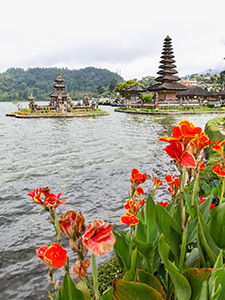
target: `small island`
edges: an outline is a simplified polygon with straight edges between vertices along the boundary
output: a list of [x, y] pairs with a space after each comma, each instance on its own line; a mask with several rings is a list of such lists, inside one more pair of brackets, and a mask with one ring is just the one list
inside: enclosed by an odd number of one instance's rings
[[65, 84], [63, 84], [64, 80], [59, 72], [55, 82], [56, 82], [53, 87], [56, 89], [54, 92], [49, 95], [50, 99], [49, 105], [38, 105], [35, 100], [32, 94], [28, 97], [29, 101], [29, 108], [21, 109], [21, 107], [18, 111], [6, 114], [6, 116], [20, 118], [62, 118], [85, 117], [100, 116], [104, 115], [108, 115], [110, 114], [98, 108], [98, 104], [94, 101], [90, 102], [88, 97], [85, 93], [82, 103], [79, 102], [75, 105], [69, 94], [65, 90]]

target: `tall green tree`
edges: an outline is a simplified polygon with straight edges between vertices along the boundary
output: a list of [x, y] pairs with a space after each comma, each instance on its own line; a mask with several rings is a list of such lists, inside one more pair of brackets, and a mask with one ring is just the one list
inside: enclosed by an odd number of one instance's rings
[[144, 86], [141, 83], [140, 84], [136, 78], [135, 79], [129, 80], [125, 82], [121, 82], [117, 84], [117, 88], [114, 90], [117, 92], [119, 92], [122, 97], [124, 97], [128, 99], [130, 98], [130, 93], [126, 91], [129, 88], [137, 84], [141, 85], [139, 86]]

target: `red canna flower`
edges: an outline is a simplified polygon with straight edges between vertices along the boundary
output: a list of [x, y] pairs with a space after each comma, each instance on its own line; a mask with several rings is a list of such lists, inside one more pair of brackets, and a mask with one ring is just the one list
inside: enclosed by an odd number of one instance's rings
[[210, 204], [210, 209], [214, 209], [215, 208], [215, 204], [211, 203]]
[[111, 224], [107, 225], [103, 222], [99, 220], [95, 220], [87, 227], [86, 231], [83, 236], [83, 242], [90, 251], [95, 255], [103, 255], [114, 246], [116, 240], [112, 232], [112, 226]]
[[214, 165], [213, 168], [213, 172], [217, 174], [220, 178], [223, 177], [225, 177], [225, 171], [219, 162], [218, 165]]
[[166, 208], [168, 204], [167, 200], [166, 202], [160, 201], [162, 202], [158, 202], [159, 204], [165, 208]]
[[44, 254], [44, 258], [50, 261], [53, 267], [58, 268], [58, 269], [62, 267], [66, 264], [67, 260], [67, 252], [61, 245], [57, 244], [53, 244], [47, 248]]
[[207, 200], [202, 197], [204, 196], [202, 196], [199, 198], [200, 202], [201, 203], [202, 203], [206, 201]]
[[199, 172], [202, 172], [204, 170], [205, 166], [205, 164], [203, 163], [200, 165]]
[[182, 143], [178, 141], [171, 141], [169, 145], [164, 148], [164, 149], [171, 158], [174, 159], [175, 163], [180, 164], [187, 168], [195, 168], [196, 166], [196, 162], [194, 157], [190, 152], [186, 151], [184, 151], [184, 147]]
[[48, 207], [53, 209], [57, 208], [60, 204], [62, 204], [66, 203], [66, 201], [62, 199], [59, 199], [62, 195], [60, 192], [57, 197], [55, 194], [47, 194], [45, 200], [44, 199], [44, 204]]
[[139, 195], [144, 194], [144, 189], [142, 187], [138, 187], [136, 190], [136, 195]]
[[172, 137], [170, 138], [166, 136], [160, 137], [158, 140], [160, 141], [169, 142], [169, 143], [173, 141], [181, 141], [183, 137], [183, 135], [182, 134], [179, 126], [174, 126], [172, 129]]
[[29, 193], [28, 196], [31, 196], [33, 201], [38, 204], [43, 206], [43, 201], [41, 200], [42, 194], [42, 189], [40, 186], [39, 190], [38, 192], [38, 188], [34, 189], [33, 192]]
[[196, 134], [200, 134], [202, 131], [203, 130], [199, 127], [195, 127], [191, 122], [187, 120], [184, 120], [178, 123], [180, 126], [180, 130], [183, 136], [186, 137], [193, 138]]
[[120, 218], [121, 223], [129, 226], [133, 226], [138, 224], [139, 222], [138, 218], [134, 215], [130, 213], [126, 212], [125, 215]]
[[137, 186], [146, 182], [147, 178], [147, 174], [141, 174], [138, 170], [134, 168], [132, 171], [130, 179], [130, 182], [136, 186]]
[[128, 209], [131, 214], [132, 214], [136, 213], [137, 209], [135, 202], [131, 199], [128, 199], [125, 205], [124, 206], [124, 207], [127, 211]]
[[214, 146], [213, 144], [212, 149], [216, 151], [216, 152], [222, 156], [223, 156], [223, 145], [225, 144], [225, 140], [224, 140], [221, 142], [217, 140], [215, 141], [214, 142]]
[[36, 253], [37, 253], [36, 257], [40, 258], [44, 264], [46, 264], [50, 269], [51, 267], [50, 261], [49, 261], [46, 259], [45, 259], [44, 255], [45, 251], [50, 247], [47, 245], [41, 245], [39, 249], [36, 249]]

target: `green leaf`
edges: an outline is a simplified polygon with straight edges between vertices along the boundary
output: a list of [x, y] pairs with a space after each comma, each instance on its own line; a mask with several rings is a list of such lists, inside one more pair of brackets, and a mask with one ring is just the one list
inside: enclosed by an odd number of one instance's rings
[[200, 259], [199, 252], [197, 248], [194, 248], [191, 252], [186, 255], [185, 265], [187, 268], [194, 267], [199, 259]]
[[217, 258], [215, 265], [214, 264], [215, 271], [211, 276], [209, 280], [209, 283], [210, 299], [222, 300], [224, 299], [225, 291], [225, 269], [223, 263], [223, 251], [221, 250], [219, 255]]
[[149, 273], [145, 271], [139, 269], [138, 272], [138, 278], [141, 283], [144, 283], [150, 286], [156, 290], [162, 295], [164, 299], [167, 299], [167, 296], [165, 291], [162, 285], [158, 279], [151, 273]]
[[146, 234], [146, 227], [143, 222], [139, 219], [139, 222], [137, 226], [136, 234], [136, 238], [139, 240], [143, 242], [146, 242], [147, 237]]
[[154, 251], [153, 248], [153, 244], [151, 243], [145, 243], [141, 241], [137, 240], [134, 241], [137, 247], [138, 253], [140, 253], [142, 257], [146, 260], [148, 267], [148, 271], [150, 272], [154, 271], [152, 269]]
[[128, 271], [130, 267], [130, 259], [131, 253], [130, 246], [131, 245], [127, 244], [126, 239], [114, 231], [113, 232], [113, 233], [116, 239], [116, 242], [114, 246], [114, 251], [118, 259], [120, 265], [123, 270], [125, 267], [125, 271]]
[[209, 277], [215, 270], [211, 268], [188, 268], [190, 269], [186, 269], [183, 274], [187, 279], [191, 287], [192, 291], [191, 300], [197, 300], [199, 296], [202, 284], [203, 281], [208, 280]]
[[198, 300], [206, 300], [210, 299], [208, 297], [208, 285], [207, 281], [204, 281], [202, 284], [202, 286]]
[[215, 207], [211, 212], [211, 217], [209, 225], [209, 230], [212, 237], [217, 246], [221, 248], [225, 249], [225, 207], [225, 203], [223, 203]]
[[131, 260], [131, 265], [130, 269], [126, 272], [123, 278], [125, 280], [132, 281], [136, 281], [137, 264], [137, 248], [135, 248], [132, 253]]
[[79, 281], [76, 286], [79, 290], [81, 290], [84, 295], [85, 299], [86, 300], [92, 299], [91, 298], [91, 296], [87, 285], [85, 281], [83, 280], [79, 280]]
[[114, 290], [113, 295], [115, 299], [120, 300], [139, 300], [137, 299], [144, 300], [165, 300], [161, 294], [158, 291], [147, 285], [139, 282], [131, 282], [116, 278], [113, 283]]
[[203, 190], [206, 196], [207, 197], [210, 193], [210, 186], [205, 182], [203, 182], [202, 187]]
[[114, 298], [113, 297], [113, 293], [114, 289], [112, 286], [111, 288], [104, 292], [102, 296], [102, 300], [113, 300]]
[[180, 252], [180, 247], [182, 240], [182, 236], [180, 228], [176, 222], [170, 215], [164, 207], [159, 204], [157, 204], [156, 209], [156, 214], [155, 214], [157, 226], [158, 226], [159, 232], [164, 234], [166, 241], [169, 245], [173, 254], [179, 258]]
[[63, 282], [61, 286], [58, 291], [57, 296], [57, 300], [66, 300], [64, 299], [71, 300], [86, 300], [85, 296], [84, 295], [80, 290], [76, 288], [76, 286], [74, 282], [71, 278], [68, 272], [64, 276]]
[[146, 241], [148, 242], [152, 242], [152, 243], [157, 239], [158, 235], [158, 230], [155, 219], [155, 213], [156, 205], [150, 193], [147, 200], [144, 209], [146, 209], [146, 219], [147, 233], [147, 237]]
[[168, 244], [166, 244], [166, 241], [164, 235], [162, 234], [159, 239], [158, 243], [159, 251], [160, 255], [165, 266], [165, 268], [168, 272], [172, 280], [175, 287], [176, 295], [177, 299], [180, 300], [189, 300], [191, 296], [192, 291], [188, 281], [179, 271], [175, 264], [169, 260], [170, 248]]

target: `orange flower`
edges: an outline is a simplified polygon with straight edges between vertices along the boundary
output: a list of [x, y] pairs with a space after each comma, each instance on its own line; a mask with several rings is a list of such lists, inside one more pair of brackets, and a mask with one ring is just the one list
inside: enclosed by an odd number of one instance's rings
[[218, 163], [218, 165], [214, 165], [213, 168], [213, 172], [217, 174], [220, 178], [223, 177], [225, 177], [225, 171], [221, 165], [221, 164]]
[[221, 142], [217, 140], [215, 141], [214, 142], [214, 146], [213, 144], [212, 149], [216, 151], [216, 152], [222, 156], [223, 156], [223, 145], [225, 144], [225, 140], [224, 140]]
[[138, 187], [136, 190], [136, 195], [139, 195], [144, 194], [144, 189], [142, 187]]
[[147, 178], [147, 174], [141, 174], [138, 170], [134, 168], [132, 171], [130, 179], [130, 182], [136, 186], [137, 186], [146, 182]]
[[67, 260], [67, 252], [61, 245], [57, 244], [53, 244], [49, 247], [48, 247], [44, 254], [44, 258], [45, 258], [51, 262], [53, 267], [59, 268], [58, 269], [62, 267], [66, 264]]
[[40, 186], [39, 190], [38, 192], [38, 188], [34, 189], [33, 192], [29, 193], [28, 196], [31, 196], [33, 201], [38, 204], [43, 206], [43, 201], [41, 200], [42, 194], [42, 189]]
[[103, 255], [114, 246], [116, 240], [112, 232], [112, 226], [111, 224], [107, 225], [103, 222], [99, 220], [95, 220], [87, 227], [86, 231], [83, 236], [83, 242], [90, 251], [95, 255]]
[[178, 141], [182, 140], [183, 136], [180, 130], [180, 127], [178, 126], [174, 126], [172, 129], [172, 137], [170, 138], [166, 136], [161, 137], [157, 140], [167, 142], [171, 143], [170, 142], [175, 140]]
[[182, 134], [184, 137], [193, 138], [196, 134], [200, 134], [202, 131], [203, 130], [199, 127], [195, 127], [191, 122], [187, 120], [184, 120], [178, 123], [180, 126], [180, 130]]
[[200, 154], [202, 149], [208, 147], [212, 142], [208, 137], [206, 133], [204, 132], [200, 132], [200, 133], [195, 135], [195, 136], [190, 142], [190, 148], [192, 149], [191, 151], [197, 158]]
[[126, 203], [125, 205], [124, 203], [124, 207], [127, 211], [128, 209], [130, 213], [133, 214], [136, 212], [137, 208], [135, 203], [132, 199], [128, 199]]
[[130, 213], [126, 212], [125, 215], [120, 218], [121, 223], [129, 226], [133, 226], [139, 223], [139, 222], [138, 218], [134, 215]]

